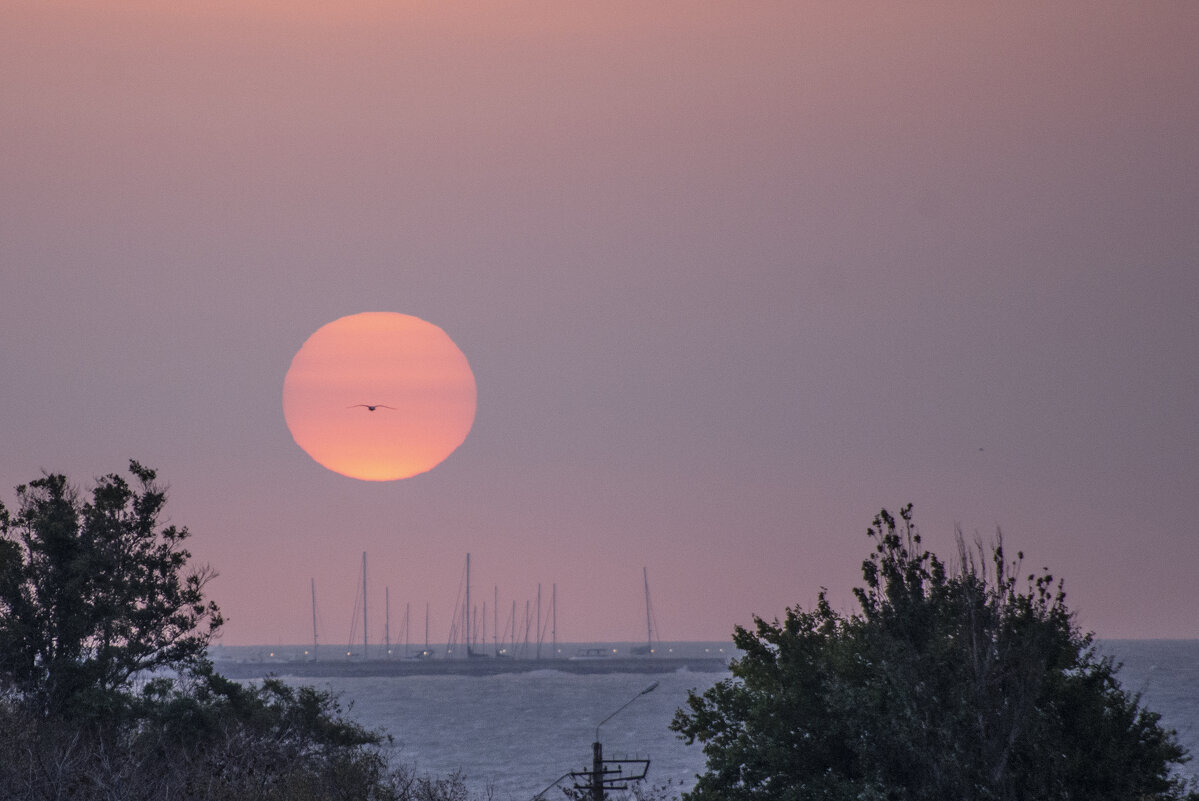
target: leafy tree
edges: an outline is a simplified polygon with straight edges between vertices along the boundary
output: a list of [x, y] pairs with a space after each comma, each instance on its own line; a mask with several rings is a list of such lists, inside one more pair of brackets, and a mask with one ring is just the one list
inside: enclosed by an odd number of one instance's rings
[[959, 531], [959, 568], [951, 572], [939, 558], [922, 548], [908, 505], [897, 520], [883, 509], [868, 532], [875, 549], [862, 564], [864, 586], [855, 589], [859, 610], [847, 616], [832, 610], [822, 589], [814, 609], [789, 608], [782, 623], [756, 619], [753, 631], [737, 626], [733, 640], [744, 654], [730, 665], [734, 677], [690, 698], [671, 725], [686, 741], [702, 743], [708, 766], [686, 798], [690, 801], [796, 801], [812, 799], [1015, 799], [1158, 800], [1199, 798], [1174, 770], [1189, 758], [1159, 718], [1119, 685], [1116, 664], [1096, 652], [1091, 635], [1081, 633], [1067, 608], [1061, 582], [1045, 571], [1018, 580], [1020, 560], [1007, 562], [1001, 540], [990, 550], [966, 548]]
[[187, 669], [202, 661], [211, 638], [223, 622], [216, 604], [204, 601], [203, 588], [214, 573], [205, 567], [185, 573], [190, 553], [181, 546], [189, 531], [159, 522], [166, 495], [155, 483], [155, 472], [131, 460], [129, 465], [136, 487], [114, 473], [101, 478], [85, 501], [62, 474], [50, 474], [17, 488], [18, 507], [14, 515], [0, 504], [0, 679], [46, 715], [107, 711], [137, 675], [160, 668]]
[[6, 801], [318, 801], [467, 801], [461, 777], [433, 779], [390, 767], [381, 748], [386, 738], [345, 719], [334, 695], [306, 687], [294, 688], [274, 678], [246, 686], [215, 674], [205, 650], [222, 622], [217, 606], [203, 597], [212, 570], [188, 568], [187, 529], [160, 523], [165, 497], [150, 469], [130, 461], [135, 486], [116, 474], [102, 477], [85, 501], [62, 475], [50, 474], [17, 488], [18, 504], [14, 514], [0, 504], [0, 797]]

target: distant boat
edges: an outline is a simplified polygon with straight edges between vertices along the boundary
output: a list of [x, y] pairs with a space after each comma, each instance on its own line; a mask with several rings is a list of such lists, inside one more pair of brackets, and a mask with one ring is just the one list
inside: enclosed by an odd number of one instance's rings
[[646, 645], [636, 646], [631, 649], [630, 654], [637, 656], [652, 656], [655, 652], [655, 625], [656, 621], [652, 609], [648, 581], [647, 570], [643, 565], [643, 575], [647, 632], [647, 640]]
[[[471, 555], [468, 551], [466, 555], [463, 579], [459, 589], [447, 643], [447, 656], [469, 660], [492, 659], [527, 659], [530, 647], [529, 630], [535, 626], [535, 659], [541, 659], [541, 647], [547, 630], [551, 637], [552, 654], [557, 654], [557, 620], [556, 583], [552, 587], [549, 615], [542, 616], [542, 584], [537, 584], [537, 604], [536, 620], [530, 617], [530, 602], [526, 601], [525, 609], [524, 642], [518, 645], [518, 625], [516, 613], [516, 601], [512, 602], [512, 612], [501, 639], [498, 586], [494, 588], [492, 612], [493, 628], [491, 644], [488, 648], [486, 625], [487, 617], [487, 602], [482, 603], [482, 614], [478, 615], [472, 602]], [[511, 635], [510, 647], [505, 647], [509, 631]]]
[[315, 592], [315, 578], [310, 578], [312, 614], [313, 638], [313, 647], [309, 661], [314, 661], [319, 658], [319, 647], [317, 627], [317, 614]]
[[[367, 578], [367, 554], [364, 550], [362, 554], [361, 581], [361, 601], [363, 650], [362, 657], [364, 661], [369, 659], [368, 625], [367, 616], [368, 611]], [[357, 621], [358, 607], [356, 598], [355, 602], [354, 615], [351, 624], [351, 638]], [[347, 645], [347, 657], [352, 657], [353, 645], [351, 641]]]
[[614, 651], [604, 648], [593, 647], [591, 648], [583, 648], [579, 649], [574, 656], [570, 657], [571, 660], [582, 660], [605, 659], [612, 658]]

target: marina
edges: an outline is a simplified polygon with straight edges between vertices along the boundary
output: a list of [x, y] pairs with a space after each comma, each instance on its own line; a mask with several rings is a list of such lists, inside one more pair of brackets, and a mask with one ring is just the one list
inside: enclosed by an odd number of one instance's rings
[[580, 644], [576, 647], [565, 643], [554, 657], [525, 659], [474, 655], [468, 658], [432, 656], [406, 658], [395, 655], [364, 659], [358, 650], [340, 658], [313, 658], [300, 647], [282, 647], [273, 651], [244, 647], [216, 648], [211, 655], [218, 673], [234, 679], [251, 679], [274, 675], [309, 678], [453, 675], [482, 676], [539, 671], [555, 671], [572, 674], [656, 674], [682, 672], [701, 673], [719, 673], [727, 671], [729, 654], [707, 644], [684, 643], [662, 649], [666, 652], [645, 656], [631, 654], [634, 647], [625, 643], [609, 645]]
[[310, 578], [312, 641], [311, 646], [279, 646], [275, 648], [214, 647], [210, 654], [219, 673], [235, 679], [251, 679], [274, 675], [304, 678], [455, 675], [480, 676], [550, 670], [573, 674], [661, 674], [678, 672], [719, 673], [729, 669], [724, 647], [700, 643], [661, 643], [651, 600], [647, 568], [642, 568], [645, 611], [645, 639], [639, 643], [559, 643], [557, 639], [557, 585], [552, 585], [548, 613], [543, 614], [541, 584], [537, 586], [536, 607], [526, 600], [523, 627], [518, 620], [516, 600], [506, 624], [500, 627], [498, 585], [493, 592], [491, 642], [485, 628], [488, 617], [486, 602], [481, 611], [472, 603], [471, 556], [467, 552], [447, 642], [435, 647], [429, 644], [429, 611], [426, 603], [423, 649], [412, 643], [409, 606], [405, 606], [401, 639], [393, 642], [391, 634], [390, 587], [385, 587], [383, 642], [372, 644], [368, 622], [367, 554], [363, 552], [351, 632], [359, 632], [359, 643], [349, 643], [342, 649], [320, 643], [315, 580]]

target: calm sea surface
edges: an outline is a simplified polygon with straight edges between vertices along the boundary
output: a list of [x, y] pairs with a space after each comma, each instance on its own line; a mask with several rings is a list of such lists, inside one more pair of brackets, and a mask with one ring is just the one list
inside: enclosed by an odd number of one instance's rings
[[1178, 731], [1178, 740], [1195, 758], [1183, 771], [1199, 779], [1199, 640], [1109, 640], [1100, 642], [1100, 649], [1124, 664], [1119, 676], [1125, 690], [1142, 693], [1142, 705], [1161, 714], [1163, 724]]
[[[688, 788], [705, 761], [698, 746], [685, 746], [667, 727], [676, 709], [684, 705], [688, 689], [704, 690], [729, 675], [700, 673], [575, 675], [549, 669], [492, 676], [423, 676], [317, 679], [308, 682], [338, 692], [353, 718], [370, 728], [387, 730], [394, 738], [394, 759], [423, 773], [438, 775], [462, 772], [471, 790], [481, 794], [490, 789], [497, 800], [528, 799], [566, 772], [589, 767], [596, 725], [632, 698], [637, 699], [600, 728], [605, 756], [650, 757], [649, 782], [658, 786], [670, 781]], [[1164, 724], [1177, 730], [1181, 741], [1192, 753], [1199, 754], [1199, 641], [1104, 641], [1100, 647], [1125, 665], [1119, 674], [1126, 689], [1142, 693], [1144, 705], [1162, 714]], [[265, 649], [229, 649], [247, 656], [266, 657]], [[728, 647], [724, 643], [679, 645], [693, 649]], [[652, 693], [637, 695], [656, 680], [660, 684]], [[1192, 763], [1186, 772], [1199, 776], [1199, 765]], [[286, 679], [286, 664], [279, 665], [278, 674]]]

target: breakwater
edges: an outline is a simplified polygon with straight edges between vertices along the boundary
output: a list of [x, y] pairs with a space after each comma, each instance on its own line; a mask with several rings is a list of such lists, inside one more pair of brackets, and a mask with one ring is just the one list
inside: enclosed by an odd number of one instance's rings
[[218, 672], [232, 679], [250, 679], [273, 675], [314, 678], [425, 675], [471, 675], [480, 676], [548, 670], [574, 674], [653, 673], [671, 673], [679, 671], [717, 673], [727, 671], [727, 661], [724, 657], [688, 656], [614, 656], [606, 658], [583, 659], [555, 658], [539, 659], [487, 658], [453, 659], [447, 658], [397, 659], [245, 660], [216, 660], [215, 665]]

